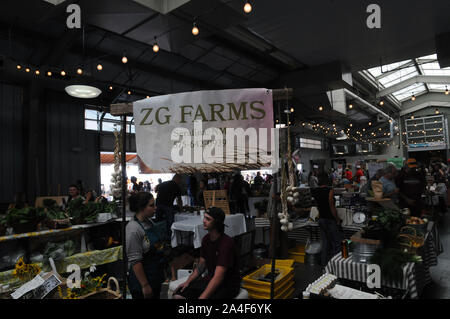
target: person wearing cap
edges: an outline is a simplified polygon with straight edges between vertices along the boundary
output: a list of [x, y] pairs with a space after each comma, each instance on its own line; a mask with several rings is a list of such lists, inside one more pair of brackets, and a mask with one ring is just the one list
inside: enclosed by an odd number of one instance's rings
[[412, 216], [420, 217], [422, 210], [422, 204], [421, 197], [425, 190], [426, 184], [426, 180], [423, 171], [419, 170], [419, 167], [416, 160], [413, 158], [409, 158], [406, 163], [406, 169], [401, 171], [396, 181], [399, 189], [399, 204], [401, 208], [409, 208]]
[[[216, 207], [212, 207], [205, 212], [203, 220], [203, 228], [209, 232], [203, 237], [198, 265], [184, 283], [180, 284], [175, 291], [173, 295], [173, 299], [231, 299], [238, 295], [241, 282], [238, 265], [238, 259], [233, 239], [224, 233], [224, 226], [225, 215], [222, 209]], [[206, 277], [201, 275], [207, 270]]]

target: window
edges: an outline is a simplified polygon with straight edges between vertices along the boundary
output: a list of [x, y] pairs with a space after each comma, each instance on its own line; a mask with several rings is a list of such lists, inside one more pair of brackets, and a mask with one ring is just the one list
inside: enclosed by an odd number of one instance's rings
[[322, 149], [322, 144], [321, 140], [308, 139], [304, 138], [300, 138], [300, 147], [303, 148], [321, 149]]
[[[100, 121], [103, 113], [96, 110], [90, 109], [85, 109], [85, 130], [100, 130]], [[103, 118], [102, 125], [102, 132], [113, 132], [115, 127], [119, 130], [122, 124], [120, 116], [112, 116], [110, 113], [106, 113]], [[133, 122], [133, 117], [127, 116], [127, 124], [126, 129], [127, 133], [135, 133], [135, 126]]]

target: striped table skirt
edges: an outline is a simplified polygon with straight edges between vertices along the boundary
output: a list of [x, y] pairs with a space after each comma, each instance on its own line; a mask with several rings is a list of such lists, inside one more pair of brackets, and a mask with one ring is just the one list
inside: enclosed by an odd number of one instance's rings
[[[368, 264], [360, 263], [353, 261], [352, 254], [350, 254], [348, 258], [345, 259], [341, 257], [341, 253], [339, 253], [330, 260], [325, 269], [327, 273], [333, 274], [339, 278], [342, 278], [354, 281], [362, 282], [366, 282], [368, 277], [367, 270]], [[381, 284], [382, 286], [394, 288], [408, 291], [411, 299], [417, 299], [419, 296], [419, 291], [425, 284], [425, 278], [423, 278], [423, 269], [416, 263], [406, 263], [403, 267], [403, 281], [398, 283], [387, 281], [382, 279]]]

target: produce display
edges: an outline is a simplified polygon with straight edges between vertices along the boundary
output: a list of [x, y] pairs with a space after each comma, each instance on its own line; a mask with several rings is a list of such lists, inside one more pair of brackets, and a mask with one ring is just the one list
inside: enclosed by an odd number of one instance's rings
[[427, 219], [423, 219], [416, 217], [410, 217], [406, 220], [406, 224], [417, 225], [422, 225], [427, 223], [428, 221]]

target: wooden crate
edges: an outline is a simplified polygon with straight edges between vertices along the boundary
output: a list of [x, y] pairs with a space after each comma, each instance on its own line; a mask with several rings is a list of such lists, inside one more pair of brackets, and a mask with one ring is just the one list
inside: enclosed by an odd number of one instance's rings
[[226, 214], [230, 214], [230, 210], [227, 192], [227, 190], [207, 190], [203, 192], [205, 207], [207, 209], [214, 206], [215, 207], [221, 208], [224, 212]]

